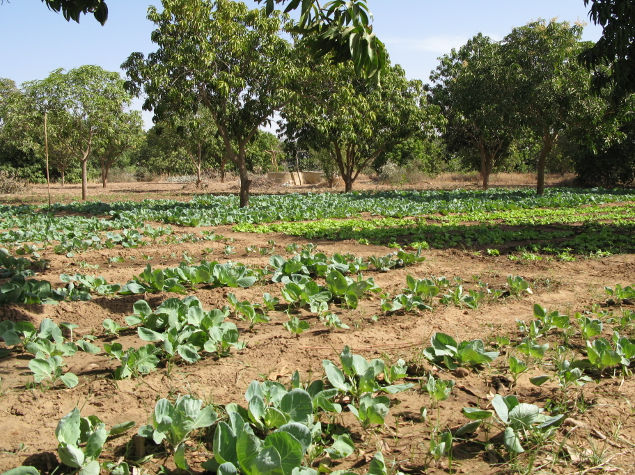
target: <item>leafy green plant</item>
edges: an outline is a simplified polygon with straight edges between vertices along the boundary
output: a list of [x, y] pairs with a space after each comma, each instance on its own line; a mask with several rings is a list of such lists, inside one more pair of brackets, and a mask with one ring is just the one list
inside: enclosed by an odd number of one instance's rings
[[515, 276], [509, 275], [507, 278], [507, 284], [510, 294], [514, 296], [519, 297], [525, 293], [532, 294], [533, 292], [530, 287], [528, 282], [524, 278], [520, 276]]
[[76, 289], [81, 292], [95, 293], [102, 296], [115, 295], [122, 287], [118, 284], [108, 284], [106, 280], [102, 277], [97, 277], [89, 275], [77, 274], [73, 275], [61, 274], [59, 279], [64, 283], [69, 284], [73, 284]]
[[[411, 388], [413, 384], [393, 384], [395, 380], [400, 379], [406, 376], [406, 368], [404, 362], [400, 360], [397, 364], [389, 367], [380, 359], [367, 360], [361, 356], [353, 354], [347, 345], [340, 354], [341, 371], [331, 360], [323, 360], [323, 366], [330, 385], [343, 393], [351, 395], [355, 400], [367, 393], [374, 393], [382, 391], [387, 393], [394, 394]], [[384, 381], [379, 381], [377, 377], [384, 373]], [[388, 382], [388, 386], [381, 383]]]
[[326, 277], [326, 282], [330, 291], [334, 298], [344, 302], [350, 308], [357, 308], [359, 300], [366, 292], [379, 292], [382, 290], [375, 285], [373, 278], [365, 279], [358, 273], [358, 280], [355, 281], [349, 277], [342, 275], [337, 269], [332, 269]]
[[453, 370], [462, 366], [480, 366], [484, 364], [489, 363], [498, 357], [499, 353], [494, 351], [486, 352], [483, 341], [479, 339], [457, 343], [451, 336], [437, 331], [431, 338], [431, 346], [424, 350], [423, 355], [428, 359], [436, 364], [442, 363], [449, 369]]
[[[511, 395], [503, 397], [497, 394], [491, 402], [496, 414], [497, 419], [493, 424], [503, 429], [503, 445], [510, 454], [518, 454], [524, 452], [523, 444], [528, 438], [537, 436], [544, 440], [553, 436], [557, 428], [564, 418], [564, 414], [553, 416], [543, 415], [543, 410], [536, 405], [519, 402], [516, 396]], [[462, 410], [465, 416], [473, 421], [458, 430], [455, 436], [473, 432], [484, 422], [488, 420], [494, 414], [490, 411], [469, 407]]]
[[320, 317], [320, 319], [323, 323], [329, 330], [338, 329], [349, 329], [350, 327], [342, 322], [338, 315], [334, 313], [330, 312]]
[[118, 336], [120, 331], [127, 329], [128, 327], [121, 326], [119, 323], [111, 319], [104, 319], [102, 323], [106, 334], [109, 335]]
[[44, 280], [26, 279], [23, 275], [19, 274], [13, 276], [9, 281], [0, 286], [0, 305], [11, 303], [40, 304], [54, 304], [64, 300], [68, 294], [65, 291], [52, 288], [51, 283]]
[[293, 316], [287, 321], [283, 323], [284, 328], [293, 335], [298, 336], [305, 331], [310, 329], [310, 323], [305, 320], [300, 320], [297, 316]]
[[512, 376], [513, 380], [514, 387], [517, 383], [519, 376], [528, 370], [528, 365], [524, 361], [520, 360], [513, 356], [510, 356], [508, 359], [509, 371]]
[[207, 470], [223, 475], [227, 475], [240, 473], [246, 475], [259, 475], [265, 473], [277, 473], [281, 475], [317, 475], [316, 471], [303, 467], [303, 459], [311, 444], [312, 436], [310, 430], [302, 424], [293, 422], [281, 425], [275, 432], [269, 433], [263, 440], [256, 436], [249, 424], [245, 422], [241, 413], [230, 408], [228, 412], [228, 423], [222, 421], [218, 423], [214, 436], [213, 450], [214, 458], [201, 465]]
[[603, 324], [600, 320], [596, 319], [592, 319], [587, 316], [583, 316], [576, 312], [575, 316], [577, 321], [580, 326], [581, 331], [583, 338], [587, 340], [593, 337], [601, 334], [603, 330]]
[[332, 295], [330, 291], [320, 286], [308, 277], [296, 274], [291, 277], [289, 282], [281, 289], [282, 297], [292, 305], [298, 307], [309, 306], [312, 312], [321, 313], [328, 310], [328, 302], [332, 299]]
[[621, 305], [625, 301], [632, 301], [635, 297], [635, 290], [632, 286], [628, 286], [622, 287], [619, 283], [613, 288], [609, 287], [605, 287], [605, 292], [609, 299], [611, 304], [617, 305]]
[[177, 398], [175, 405], [166, 399], [160, 399], [157, 403], [154, 410], [151, 424], [143, 426], [139, 429], [138, 434], [143, 437], [153, 440], [156, 444], [160, 444], [164, 441], [170, 446], [174, 453], [174, 461], [176, 466], [183, 470], [189, 470], [185, 455], [185, 442], [192, 431], [210, 426], [216, 422], [217, 415], [211, 406], [202, 407], [202, 401], [186, 394]]
[[265, 323], [270, 320], [267, 315], [258, 311], [259, 309], [248, 301], [238, 301], [234, 293], [228, 293], [227, 297], [230, 304], [234, 309], [234, 312], [236, 317], [249, 322], [249, 329], [252, 330], [255, 325], [259, 323]]
[[[75, 469], [79, 475], [99, 475], [101, 469], [98, 459], [109, 436], [119, 435], [133, 427], [135, 423], [130, 421], [116, 425], [109, 432], [97, 416], [81, 417], [79, 409], [75, 407], [71, 412], [62, 418], [57, 425], [55, 433], [59, 443], [57, 451], [63, 464]], [[123, 461], [120, 468], [128, 472], [128, 465]]]
[[151, 343], [140, 347], [138, 349], [130, 348], [124, 351], [119, 343], [110, 344], [106, 343], [103, 347], [107, 353], [121, 361], [121, 366], [115, 369], [113, 376], [117, 380], [126, 379], [130, 377], [137, 377], [142, 374], [148, 374], [155, 370], [160, 360], [158, 356], [161, 350]]
[[42, 358], [36, 358], [29, 361], [29, 367], [33, 373], [35, 382], [40, 383], [49, 379], [54, 387], [59, 378], [67, 388], [73, 388], [78, 384], [79, 380], [75, 374], [68, 372], [64, 373], [63, 370], [64, 365], [62, 357], [57, 355], [53, 355], [46, 359]]

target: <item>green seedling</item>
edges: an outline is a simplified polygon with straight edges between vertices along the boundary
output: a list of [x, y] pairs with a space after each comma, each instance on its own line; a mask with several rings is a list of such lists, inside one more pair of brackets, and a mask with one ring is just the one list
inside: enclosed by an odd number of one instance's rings
[[496, 395], [491, 402], [497, 417], [493, 422], [489, 422], [494, 413], [474, 407], [463, 408], [462, 412], [471, 422], [457, 430], [454, 437], [459, 437], [466, 434], [475, 432], [482, 423], [486, 422], [503, 429], [503, 445], [509, 454], [518, 454], [524, 452], [522, 444], [529, 436], [536, 437], [545, 440], [553, 436], [564, 418], [564, 414], [549, 416], [544, 414], [542, 409], [532, 404], [520, 403], [516, 396], [504, 396]]
[[498, 357], [499, 353], [494, 351], [486, 352], [483, 341], [479, 339], [457, 343], [453, 338], [446, 334], [438, 332], [433, 335], [431, 339], [431, 346], [424, 350], [423, 355], [428, 359], [436, 364], [443, 364], [449, 369], [453, 370], [461, 366], [474, 367], [489, 363]]
[[[75, 408], [58, 422], [55, 433], [59, 443], [57, 451], [63, 464], [76, 469], [75, 473], [79, 475], [99, 475], [101, 469], [98, 459], [108, 437], [121, 434], [133, 427], [135, 423], [131, 421], [116, 425], [109, 432], [97, 416], [81, 417], [79, 409]], [[117, 465], [120, 469], [129, 472], [127, 465], [124, 461], [121, 465]]]
[[510, 294], [517, 297], [521, 297], [524, 293], [533, 294], [528, 282], [525, 281], [523, 277], [519, 276], [515, 276], [509, 275], [507, 278], [507, 284]]
[[137, 433], [141, 436], [153, 440], [156, 444], [160, 444], [164, 441], [173, 449], [175, 466], [183, 470], [189, 470], [185, 455], [185, 442], [192, 431], [210, 426], [216, 422], [217, 415], [211, 406], [202, 407], [202, 401], [188, 395], [178, 397], [175, 405], [166, 399], [160, 399], [157, 403], [153, 414], [152, 423], [141, 427]]
[[283, 323], [284, 328], [288, 331], [293, 335], [298, 336], [305, 331], [310, 330], [310, 323], [304, 320], [300, 320], [297, 316], [292, 316], [288, 321]]
[[352, 404], [347, 405], [350, 411], [361, 423], [366, 430], [371, 424], [383, 425], [386, 417], [389, 411], [390, 401], [388, 397], [384, 396], [377, 396], [373, 397], [371, 393], [364, 393], [359, 399], [359, 404], [357, 408]]
[[65, 365], [61, 356], [54, 355], [56, 356], [51, 356], [47, 359], [41, 358], [36, 358], [29, 361], [29, 367], [34, 374], [34, 382], [41, 383], [46, 380], [50, 380], [54, 387], [59, 378], [67, 388], [72, 388], [76, 386], [79, 381], [76, 375], [70, 372], [64, 373], [63, 368]]
[[329, 330], [340, 329], [349, 329], [349, 326], [341, 322], [339, 316], [334, 313], [330, 312], [320, 317], [320, 319], [323, 323]]
[[516, 386], [519, 376], [528, 370], [528, 366], [524, 361], [520, 360], [513, 356], [509, 356], [508, 361], [509, 369], [513, 379], [513, 385]]

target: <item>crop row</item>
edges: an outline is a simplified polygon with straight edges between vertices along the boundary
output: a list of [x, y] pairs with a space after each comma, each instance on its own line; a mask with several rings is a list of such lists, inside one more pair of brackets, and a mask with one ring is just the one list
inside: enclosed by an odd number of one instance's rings
[[[187, 226], [209, 226], [238, 223], [260, 223], [280, 221], [295, 221], [355, 217], [363, 213], [381, 216], [401, 217], [437, 214], [480, 212], [544, 208], [578, 208], [582, 206], [606, 203], [635, 201], [635, 195], [626, 191], [559, 189], [548, 189], [542, 197], [528, 190], [448, 191], [396, 191], [376, 193], [316, 194], [261, 195], [252, 197], [249, 208], [239, 209], [237, 196], [197, 196], [188, 202], [165, 200], [145, 200], [141, 202], [119, 202], [107, 204], [99, 202], [59, 205], [43, 208], [32, 206], [0, 206], [0, 222], [3, 229], [22, 228], [25, 224], [43, 226], [51, 223], [53, 219], [73, 225], [87, 219], [85, 226], [102, 229], [140, 228], [145, 222], [157, 222]], [[113, 221], [112, 225], [78, 215], [102, 216]]]
[[408, 244], [437, 248], [505, 245], [509, 243], [530, 241], [534, 243], [533, 250], [556, 253], [564, 249], [582, 254], [587, 254], [602, 250], [614, 253], [625, 252], [635, 249], [635, 223], [618, 225], [603, 223], [590, 223], [585, 226], [570, 226], [553, 223], [551, 227], [546, 229], [536, 226], [522, 226], [512, 229], [506, 229], [497, 224], [461, 225], [427, 224], [411, 219], [380, 218], [374, 219], [323, 220], [313, 222], [293, 223], [279, 223], [256, 225], [251, 224], [235, 225], [234, 231], [265, 233], [276, 232], [312, 239], [342, 240], [353, 239], [363, 243], [384, 244], [397, 243], [401, 245]]
[[[179, 396], [175, 402], [165, 399], [158, 400], [150, 424], [139, 427], [138, 433], [149, 444], [162, 445], [179, 469], [189, 470], [185, 443], [199, 429], [213, 427], [213, 455], [201, 468], [222, 474], [260, 474], [265, 460], [276, 473], [317, 475], [313, 462], [326, 455], [333, 461], [350, 455], [356, 450], [350, 424], [333, 426], [333, 415], [349, 412], [365, 432], [382, 425], [395, 401], [388, 396], [415, 389], [413, 383], [398, 383], [408, 376], [406, 361], [400, 360], [392, 364], [381, 359], [368, 360], [344, 347], [339, 363], [323, 359], [324, 378], [303, 383], [297, 370], [288, 387], [276, 382], [251, 382], [245, 394], [246, 405], [231, 403], [224, 406], [222, 415], [192, 396]], [[535, 304], [532, 322], [518, 321], [518, 339], [499, 335], [489, 341], [497, 348], [492, 350], [483, 340], [460, 341], [437, 331], [421, 354], [433, 364], [451, 370], [479, 370], [491, 364], [510, 375], [512, 391], [519, 378], [533, 364], [546, 372], [528, 379], [537, 387], [554, 380], [558, 388], [546, 408], [522, 402], [514, 395], [494, 396], [490, 406], [463, 407], [466, 424], [450, 431], [438, 417], [431, 427], [427, 464], [446, 458], [452, 466], [452, 446], [468, 439], [484, 444], [500, 444], [511, 460], [529, 448], [536, 450], [536, 439], [547, 441], [557, 436], [560, 425], [579, 396], [577, 388], [620, 371], [624, 377], [630, 376], [635, 354], [635, 342], [617, 332], [633, 330], [635, 313], [624, 308], [617, 317], [612, 311], [570, 317]], [[124, 350], [119, 343], [104, 343], [104, 352], [122, 364], [115, 371], [115, 378], [140, 377], [156, 368], [160, 358], [167, 358], [167, 372], [177, 356], [191, 365], [200, 359], [199, 351], [215, 352], [222, 357], [234, 347], [241, 348], [235, 324], [224, 321], [229, 314], [226, 309], [205, 311], [194, 296], [183, 299], [168, 299], [153, 311], [145, 301], [138, 301], [126, 323], [137, 327], [138, 336], [149, 344], [140, 348]], [[46, 318], [38, 329], [28, 322], [0, 323], [0, 334], [9, 348], [36, 356], [28, 362], [37, 383], [55, 386], [58, 380], [68, 387], [76, 385], [79, 378], [63, 370], [63, 358], [81, 351], [100, 353], [92, 338], [73, 339], [73, 325], [58, 326]], [[60, 421], [57, 428], [58, 454], [64, 464], [88, 475], [102, 468], [117, 475], [130, 473], [126, 460], [98, 462], [107, 437], [121, 434], [137, 424], [129, 420], [108, 431], [97, 418], [82, 418], [77, 408]], [[429, 394], [430, 404], [421, 408], [421, 423], [433, 418], [434, 409], [451, 395], [455, 382], [429, 373], [419, 380], [419, 391]], [[635, 297], [633, 287], [605, 288], [611, 304], [619, 306]], [[371, 461], [369, 475], [389, 474], [380, 452]], [[31, 475], [37, 472], [23, 466], [11, 475]], [[408, 279], [410, 291], [430, 284]], [[506, 362], [500, 363], [501, 350], [507, 354]], [[489, 438], [500, 432], [503, 438]], [[70, 334], [68, 341], [63, 335], [63, 330]], [[548, 340], [555, 341], [553, 351]], [[581, 339], [582, 345], [572, 340]]]

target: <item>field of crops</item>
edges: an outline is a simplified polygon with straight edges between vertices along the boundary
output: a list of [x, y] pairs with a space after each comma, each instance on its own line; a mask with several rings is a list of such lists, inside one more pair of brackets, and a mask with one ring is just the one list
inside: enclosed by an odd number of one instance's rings
[[635, 191], [550, 189], [540, 198], [532, 190], [358, 192], [347, 194], [324, 193], [253, 196], [250, 208], [239, 209], [237, 196], [198, 195], [184, 202], [164, 199], [39, 205], [0, 205], [0, 473], [23, 465], [19, 473], [150, 474], [180, 471], [280, 475], [434, 473], [525, 474], [631, 472], [635, 462], [635, 383]]

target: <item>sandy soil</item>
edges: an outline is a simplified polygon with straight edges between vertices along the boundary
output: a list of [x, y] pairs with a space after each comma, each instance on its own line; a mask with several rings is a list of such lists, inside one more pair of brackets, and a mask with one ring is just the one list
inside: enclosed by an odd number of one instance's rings
[[[542, 374], [545, 368], [534, 360], [515, 388], [505, 373], [506, 355], [479, 371], [451, 373], [431, 366], [421, 355], [434, 332], [441, 331], [461, 340], [482, 338], [491, 343], [496, 335], [519, 339], [516, 320], [531, 321], [534, 303], [571, 315], [605, 302], [603, 286], [632, 285], [635, 272], [635, 255], [623, 255], [571, 262], [543, 261], [511, 261], [505, 257], [482, 257], [470, 252], [453, 249], [424, 251], [425, 263], [385, 273], [366, 271], [386, 293], [400, 294], [408, 274], [418, 278], [441, 276], [460, 278], [469, 289], [479, 280], [503, 289], [507, 275], [520, 275], [530, 282], [535, 293], [521, 298], [508, 297], [473, 310], [442, 306], [431, 312], [384, 315], [378, 297], [364, 300], [356, 310], [334, 309], [350, 329], [328, 331], [315, 315], [303, 310], [298, 315], [309, 322], [312, 328], [295, 339], [281, 325], [288, 319], [284, 312], [270, 312], [272, 320], [250, 332], [245, 322], [233, 319], [248, 347], [224, 359], [206, 358], [193, 365], [179, 364], [170, 371], [166, 367], [139, 379], [113, 381], [111, 371], [118, 365], [102, 353], [90, 356], [82, 352], [68, 359], [68, 370], [78, 375], [81, 383], [72, 389], [34, 387], [27, 356], [14, 353], [0, 360], [0, 472], [28, 463], [49, 474], [58, 466], [55, 433], [56, 422], [77, 405], [84, 416], [96, 414], [108, 427], [131, 419], [138, 424], [131, 432], [108, 441], [103, 459], [135, 458], [130, 436], [149, 419], [157, 399], [190, 393], [211, 404], [245, 403], [244, 392], [251, 381], [269, 379], [286, 383], [297, 368], [304, 379], [322, 377], [322, 359], [336, 360], [345, 344], [366, 358], [404, 359], [409, 362], [414, 389], [392, 396], [393, 405], [384, 427], [365, 431], [348, 411], [336, 419], [351, 430], [358, 451], [332, 468], [366, 472], [371, 455], [381, 448], [387, 461], [408, 473], [449, 473], [447, 458], [436, 468], [427, 457], [432, 426], [455, 428], [469, 421], [461, 414], [461, 407], [486, 407], [494, 394], [516, 394], [521, 401], [544, 406], [559, 395], [554, 381], [538, 388], [529, 383], [529, 377]], [[606, 377], [572, 392], [579, 404], [572, 404], [568, 422], [534, 461], [535, 473], [598, 473], [604, 470], [635, 474], [634, 378]], [[235, 256], [223, 256], [223, 243], [200, 243], [90, 251], [71, 259], [45, 251], [42, 257], [51, 259], [51, 268], [38, 276], [61, 286], [58, 274], [79, 272], [104, 276], [109, 282], [124, 283], [141, 272], [148, 262], [154, 267], [177, 266], [185, 252], [194, 259], [232, 260], [263, 268], [270, 257], [244, 253], [249, 245], [265, 247], [270, 239], [276, 241], [276, 252], [286, 256], [285, 245], [295, 242], [301, 246], [309, 241], [276, 234], [263, 235], [233, 233], [230, 227], [217, 227], [213, 231], [234, 240]], [[0, 306], [0, 320], [28, 320], [37, 325], [44, 318], [77, 324], [76, 335], [93, 334], [99, 347], [111, 339], [106, 337], [101, 322], [108, 317], [123, 324], [139, 295], [42, 306]], [[454, 473], [476, 474], [515, 473], [518, 466], [528, 467], [529, 460], [521, 458], [513, 464], [486, 443], [483, 435], [454, 444]], [[124, 200], [165, 197], [189, 198], [196, 190], [185, 184], [112, 184], [110, 198], [91, 186], [91, 198]], [[240, 299], [260, 303], [265, 292], [280, 296], [281, 284], [266, 284], [244, 289], [199, 289], [193, 292], [207, 309], [222, 307], [230, 290]], [[438, 413], [419, 384], [429, 371], [457, 383], [449, 399], [440, 403]], [[325, 241], [315, 242], [324, 253], [351, 253], [358, 256], [383, 255], [390, 251], [384, 247]], [[211, 456], [212, 434], [202, 430], [186, 454], [194, 472], [203, 472], [199, 465]], [[145, 451], [157, 454], [140, 471], [156, 473], [164, 462], [161, 448], [147, 441]], [[123, 333], [117, 340], [125, 347], [142, 345], [135, 333]], [[54, 188], [56, 200], [62, 200], [78, 191], [77, 187]], [[181, 295], [155, 294], [146, 297], [153, 308], [169, 297]], [[237, 192], [235, 182], [204, 191]], [[24, 201], [39, 201], [47, 190], [40, 188]], [[420, 408], [428, 407], [429, 420], [422, 422]], [[110, 263], [112, 256], [121, 256], [124, 262]], [[170, 458], [165, 463], [170, 470], [175, 468]], [[573, 344], [583, 345], [583, 341], [573, 338]]]

